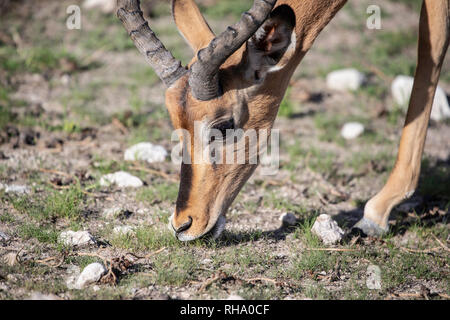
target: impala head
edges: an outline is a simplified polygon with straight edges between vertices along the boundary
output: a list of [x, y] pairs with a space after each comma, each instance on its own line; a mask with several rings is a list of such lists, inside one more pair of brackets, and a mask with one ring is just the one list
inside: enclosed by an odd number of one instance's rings
[[239, 129], [245, 133], [252, 129], [257, 133], [261, 130], [270, 130], [294, 68], [288, 68], [296, 49], [296, 41], [294, 33], [295, 17], [292, 9], [283, 4], [272, 10], [277, 0], [255, 0], [253, 7], [242, 15], [241, 20], [216, 37], [207, 24], [193, 0], [172, 0], [173, 17], [179, 30], [195, 52], [195, 56], [187, 68], [183, 67], [162, 44], [151, 30], [144, 19], [137, 0], [118, 0], [118, 15], [137, 47], [166, 85], [166, 103], [174, 128], [179, 130], [183, 148], [183, 162], [181, 166], [181, 180], [175, 211], [170, 219], [169, 226], [181, 241], [193, 240], [210, 232], [217, 237], [224, 228], [226, 211], [256, 167], [248, 143], [244, 143], [245, 153], [245, 163], [225, 160], [225, 152], [214, 154], [216, 160], [200, 160], [196, 157], [210, 146], [210, 141], [228, 148], [226, 136]]

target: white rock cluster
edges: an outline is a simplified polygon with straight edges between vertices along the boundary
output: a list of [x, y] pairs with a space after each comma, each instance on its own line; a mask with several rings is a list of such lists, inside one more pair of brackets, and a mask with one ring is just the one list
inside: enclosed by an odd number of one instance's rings
[[113, 184], [117, 185], [118, 187], [125, 188], [129, 187], [136, 188], [143, 186], [143, 183], [139, 178], [128, 173], [123, 171], [119, 171], [111, 174], [107, 174], [101, 177], [100, 181], [100, 185], [103, 186], [109, 186]]
[[349, 123], [345, 123], [341, 130], [341, 135], [347, 140], [355, 139], [356, 138], [361, 135], [364, 131], [364, 127], [361, 123], [357, 122], [347, 122]]
[[311, 230], [315, 234], [325, 243], [323, 244], [329, 245], [334, 244], [341, 240], [344, 235], [344, 232], [333, 219], [329, 215], [325, 214], [320, 214], [317, 218]]
[[[414, 78], [409, 76], [399, 75], [394, 80], [391, 85], [391, 91], [394, 101], [399, 105], [406, 109], [409, 103], [414, 81]], [[439, 85], [436, 90], [435, 96], [433, 101], [433, 105], [430, 118], [436, 121], [440, 121], [444, 119], [450, 118], [450, 106], [446, 94], [442, 88]]]
[[124, 154], [124, 160], [129, 161], [134, 161], [138, 160], [145, 161], [149, 163], [163, 162], [168, 155], [167, 151], [163, 147], [159, 145], [155, 145], [149, 142], [143, 142], [135, 145], [127, 149]]
[[366, 80], [365, 75], [359, 71], [353, 68], [344, 69], [338, 70], [331, 72], [327, 75], [326, 82], [328, 88], [333, 90], [340, 91], [358, 90], [362, 86]]
[[77, 231], [77, 232], [70, 230], [61, 233], [58, 240], [62, 243], [69, 246], [82, 246], [89, 245], [97, 243], [96, 242], [93, 236], [87, 231]]

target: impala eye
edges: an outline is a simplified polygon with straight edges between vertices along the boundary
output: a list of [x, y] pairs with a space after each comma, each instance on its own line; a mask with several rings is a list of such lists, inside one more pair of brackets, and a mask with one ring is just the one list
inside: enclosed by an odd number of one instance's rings
[[[220, 131], [222, 138], [223, 139], [227, 138], [226, 137], [227, 130], [231, 130], [235, 129], [235, 125], [234, 120], [232, 117], [231, 119], [224, 121], [218, 123], [212, 126], [212, 130], [213, 129]], [[211, 137], [214, 138], [214, 137], [215, 136]], [[212, 140], [214, 140], [213, 138]]]

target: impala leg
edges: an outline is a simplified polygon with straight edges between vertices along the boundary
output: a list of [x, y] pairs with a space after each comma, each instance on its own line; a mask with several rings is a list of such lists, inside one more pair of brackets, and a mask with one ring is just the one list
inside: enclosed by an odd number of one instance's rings
[[418, 182], [421, 165], [421, 161], [433, 100], [445, 54], [448, 46], [450, 34], [450, 0], [425, 0], [422, 5], [419, 32], [418, 61], [411, 98], [400, 142], [396, 163], [387, 182], [380, 192], [368, 201], [364, 210], [364, 216], [354, 227], [360, 229], [366, 234], [373, 236], [380, 236], [388, 230], [388, 219], [392, 208], [413, 194]]

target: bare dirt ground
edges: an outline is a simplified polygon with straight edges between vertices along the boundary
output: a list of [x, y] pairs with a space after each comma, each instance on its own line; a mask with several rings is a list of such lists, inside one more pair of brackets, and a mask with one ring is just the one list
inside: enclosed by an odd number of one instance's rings
[[[450, 294], [449, 278], [450, 126], [449, 121], [431, 122], [426, 142], [419, 188], [407, 206], [394, 209], [390, 221], [391, 232], [382, 239], [349, 236], [336, 246], [326, 247], [309, 230], [320, 213], [331, 214], [345, 231], [361, 217], [365, 202], [383, 186], [394, 163], [405, 110], [395, 105], [390, 93], [390, 83], [397, 74], [414, 74], [419, 1], [363, 1], [349, 2], [324, 31], [295, 73], [275, 124], [281, 135], [281, 160], [279, 173], [268, 177], [257, 170], [228, 211], [226, 231], [217, 241], [205, 239], [186, 244], [177, 242], [166, 228], [177, 194], [179, 168], [169, 160], [160, 164], [132, 163], [123, 160], [124, 149], [138, 142], [147, 141], [160, 144], [170, 151], [176, 145], [170, 140], [172, 129], [164, 103], [163, 86], [134, 47], [114, 14], [82, 9], [82, 30], [67, 30], [66, 25], [66, 8], [75, 1], [24, 1], [2, 10], [0, 28], [0, 182], [5, 185], [23, 185], [30, 189], [24, 195], [0, 190], [0, 231], [8, 237], [0, 241], [0, 299], [24, 299], [40, 295], [63, 299], [214, 299], [236, 294], [248, 299], [448, 299]], [[143, 1], [151, 18], [151, 26], [177, 58], [187, 63], [193, 54], [176, 30], [166, 1]], [[240, 12], [250, 6], [251, 1], [212, 1], [199, 1], [213, 29], [218, 32], [238, 18]], [[326, 89], [325, 76], [329, 71], [345, 67], [355, 67], [369, 75], [368, 84], [356, 92], [337, 92]], [[80, 290], [68, 288], [67, 279], [95, 261], [105, 264], [110, 272], [97, 283]], [[138, 189], [100, 187], [100, 176], [119, 170], [127, 171], [141, 178], [146, 185]], [[66, 230], [88, 230], [95, 238], [97, 243], [82, 247], [64, 246], [58, 240], [59, 233]], [[348, 142], [338, 135], [342, 124], [355, 120], [365, 124], [365, 134]], [[365, 25], [368, 4], [378, 4], [382, 10], [382, 30], [368, 30]], [[372, 290], [367, 287], [368, 269], [372, 264], [381, 268], [381, 288]], [[440, 84], [450, 94], [450, 59], [446, 56]], [[298, 219], [297, 226], [282, 228], [279, 218], [284, 212], [293, 212]], [[132, 234], [114, 234], [113, 229], [118, 226], [134, 227]]]

